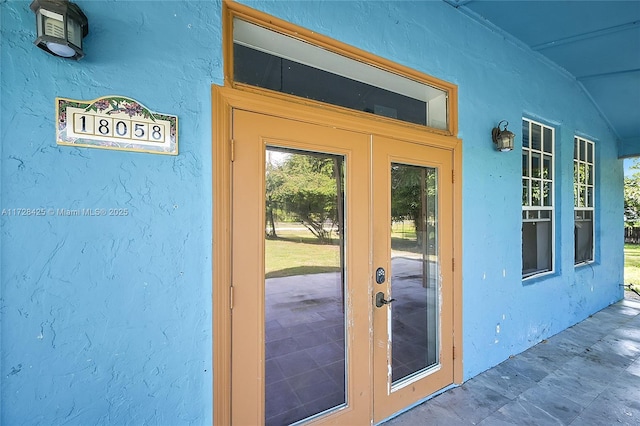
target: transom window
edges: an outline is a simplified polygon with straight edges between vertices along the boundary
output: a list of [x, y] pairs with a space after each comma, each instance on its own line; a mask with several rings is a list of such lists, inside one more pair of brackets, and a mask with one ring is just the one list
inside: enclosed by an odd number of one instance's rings
[[339, 54], [304, 41], [263, 27], [236, 17], [233, 21], [233, 81], [276, 91], [390, 118], [443, 130], [449, 130], [449, 93], [445, 89], [421, 82]]
[[522, 271], [523, 279], [539, 274], [553, 271], [554, 247], [554, 142], [555, 138], [554, 129], [545, 125], [523, 118], [522, 143]]
[[587, 263], [594, 260], [594, 215], [595, 173], [595, 162], [594, 143], [589, 141], [575, 136], [574, 141], [574, 256], [575, 264]]

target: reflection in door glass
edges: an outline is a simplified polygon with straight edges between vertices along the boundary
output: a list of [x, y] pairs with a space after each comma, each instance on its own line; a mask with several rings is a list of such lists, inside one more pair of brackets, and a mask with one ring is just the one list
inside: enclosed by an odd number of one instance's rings
[[343, 156], [297, 151], [268, 147], [266, 152], [265, 201], [265, 419], [266, 425], [284, 425], [311, 417], [346, 404], [344, 278], [344, 213]]
[[395, 300], [391, 306], [392, 318], [391, 328], [392, 334], [392, 383], [397, 382], [438, 364], [438, 331], [439, 269], [438, 254], [437, 169], [391, 163], [391, 214], [392, 218], [391, 241], [391, 295]]

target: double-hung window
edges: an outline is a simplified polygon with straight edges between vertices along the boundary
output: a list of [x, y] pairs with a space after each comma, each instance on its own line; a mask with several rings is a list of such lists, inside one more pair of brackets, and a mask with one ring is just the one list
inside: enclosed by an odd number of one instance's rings
[[544, 125], [527, 119], [523, 119], [522, 142], [522, 278], [554, 271], [554, 148], [555, 132], [553, 128]]
[[594, 143], [589, 141], [575, 136], [574, 141], [574, 254], [575, 265], [594, 261], [594, 216], [595, 162]]

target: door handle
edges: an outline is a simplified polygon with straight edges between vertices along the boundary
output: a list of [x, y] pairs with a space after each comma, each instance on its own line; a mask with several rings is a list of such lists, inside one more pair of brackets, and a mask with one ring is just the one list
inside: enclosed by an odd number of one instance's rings
[[380, 308], [384, 305], [390, 304], [392, 302], [396, 300], [396, 299], [385, 300], [384, 297], [384, 293], [382, 292], [378, 292], [375, 297], [375, 301], [376, 307]]

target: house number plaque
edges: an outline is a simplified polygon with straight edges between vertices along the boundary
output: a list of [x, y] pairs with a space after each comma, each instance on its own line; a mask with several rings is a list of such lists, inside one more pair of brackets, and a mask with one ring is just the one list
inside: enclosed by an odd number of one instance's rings
[[177, 116], [159, 113], [151, 111], [138, 102], [130, 98], [119, 96], [110, 96], [87, 101], [60, 98], [56, 98], [57, 142], [60, 145], [89, 147], [96, 148], [135, 151], [174, 155], [178, 154], [177, 131], [178, 121]]

